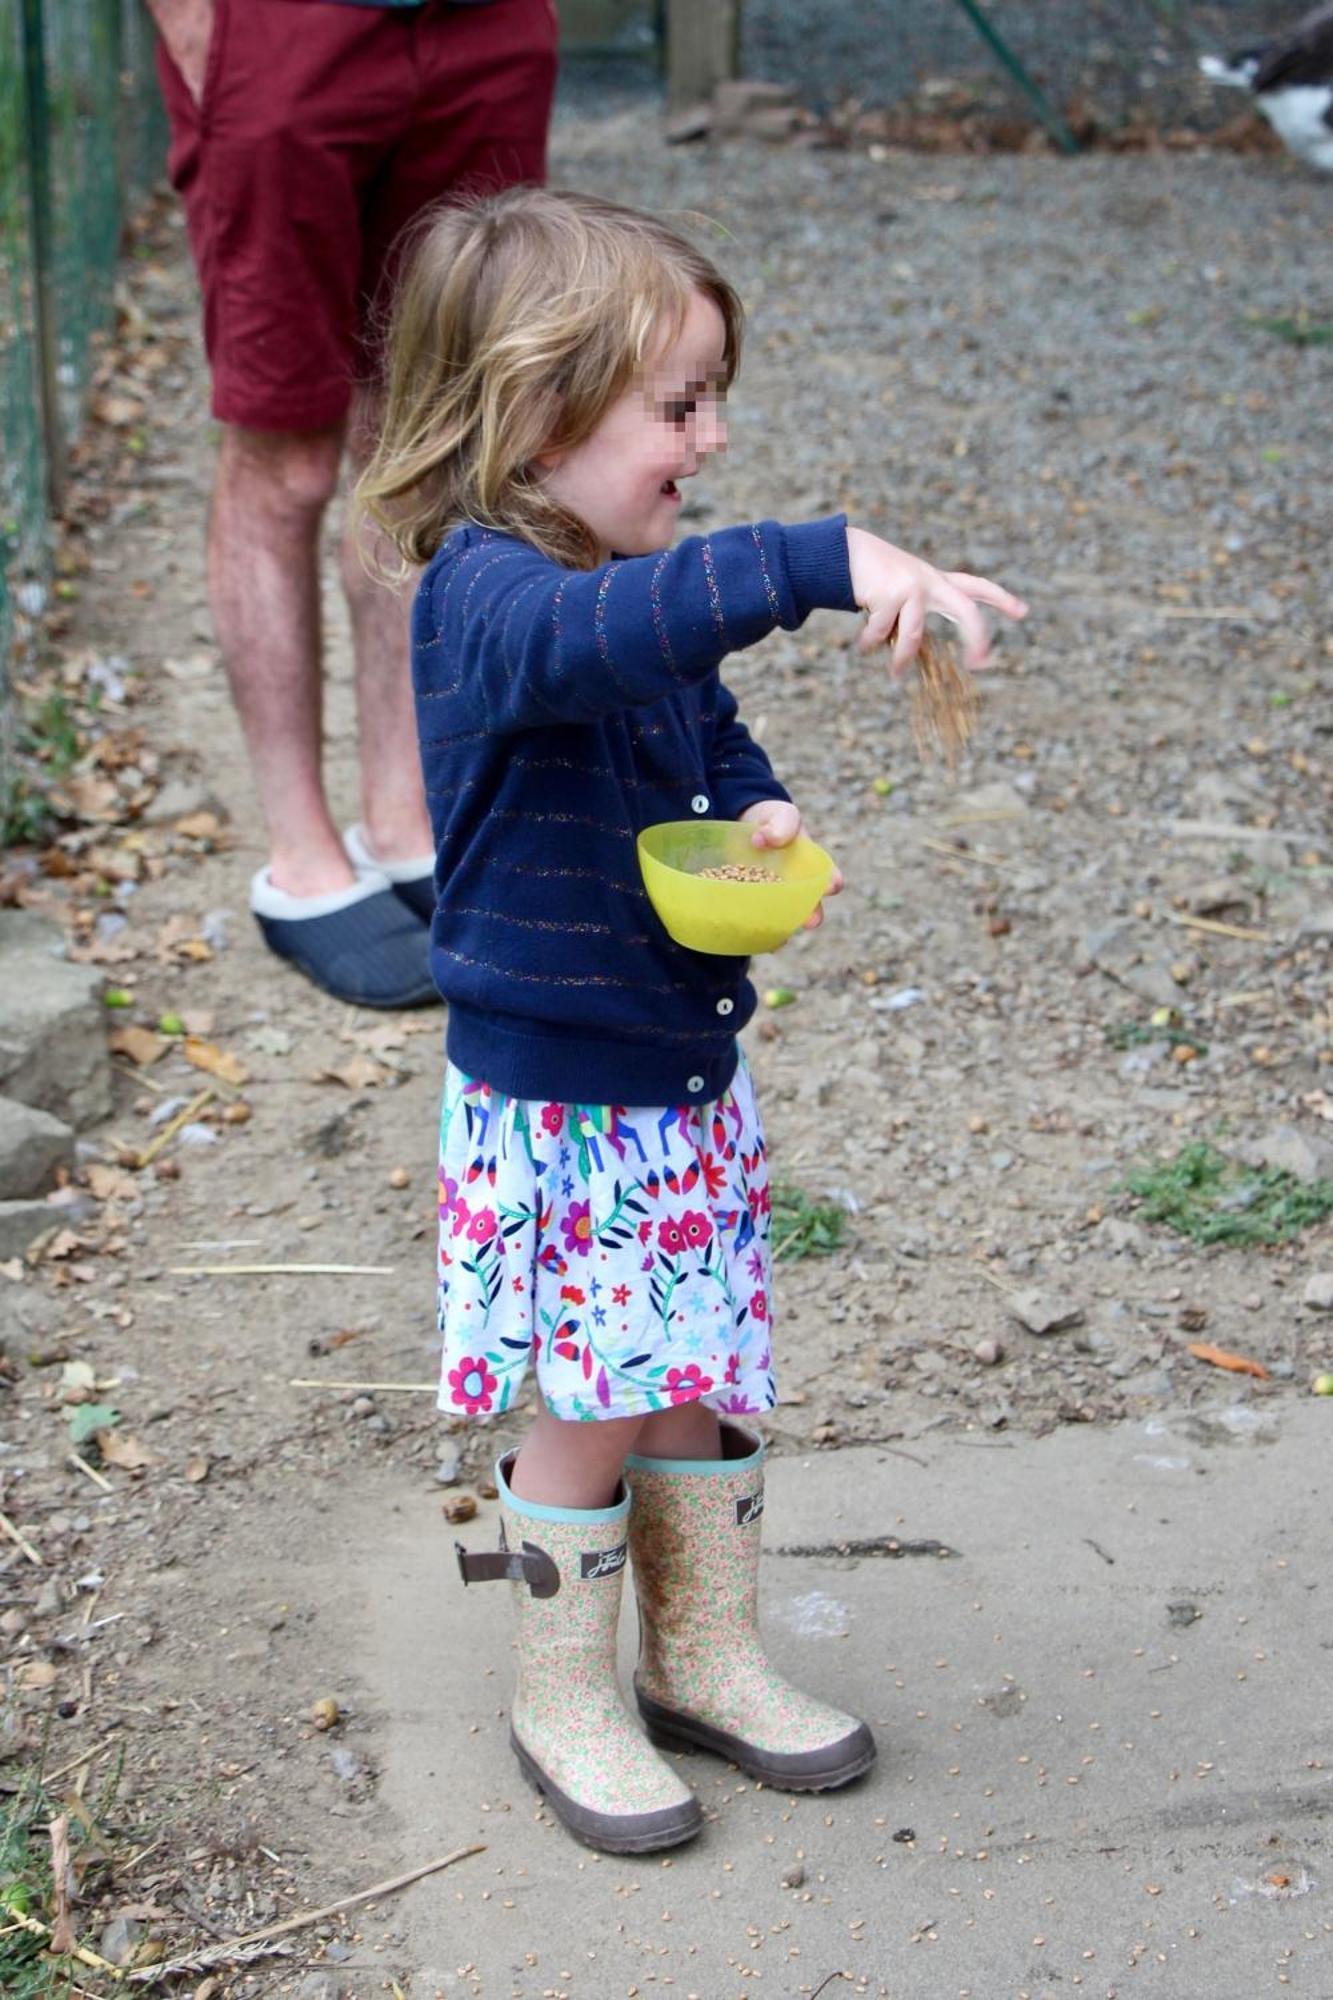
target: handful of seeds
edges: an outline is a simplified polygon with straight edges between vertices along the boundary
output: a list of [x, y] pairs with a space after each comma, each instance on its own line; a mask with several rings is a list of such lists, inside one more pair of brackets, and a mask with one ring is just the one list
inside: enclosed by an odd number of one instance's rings
[[926, 629], [913, 665], [916, 669], [911, 692], [911, 717], [914, 740], [919, 757], [925, 763], [938, 755], [951, 771], [976, 728], [980, 705], [974, 676], [960, 666], [954, 647]]
[[697, 871], [699, 879], [748, 883], [776, 883], [781, 879], [778, 874], [757, 864], [739, 863], [726, 863], [707, 867]]

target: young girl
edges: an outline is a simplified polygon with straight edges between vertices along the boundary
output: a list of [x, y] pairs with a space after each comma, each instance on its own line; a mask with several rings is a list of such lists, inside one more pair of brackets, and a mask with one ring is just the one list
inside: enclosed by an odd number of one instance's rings
[[[767, 1663], [755, 1626], [764, 1447], [735, 1420], [774, 1406], [765, 1142], [737, 1037], [756, 1005], [744, 960], [697, 954], [672, 942], [646, 900], [635, 841], [643, 826], [694, 815], [746, 821], [757, 849], [790, 843], [802, 822], [717, 674], [723, 658], [823, 606], [868, 613], [863, 648], [896, 636], [896, 669], [915, 653], [928, 611], [955, 621], [976, 667], [988, 646], [979, 604], [1016, 619], [1026, 608], [993, 582], [938, 570], [838, 518], [787, 528], [768, 520], [672, 544], [684, 484], [725, 441], [722, 401], [738, 365], [742, 312], [732, 287], [700, 252], [653, 218], [585, 197], [524, 189], [437, 213], [421, 239], [395, 311], [386, 428], [360, 493], [410, 563], [426, 565], [414, 607], [413, 668], [421, 749], [437, 848], [433, 970], [449, 1009], [440, 1173], [441, 1408], [483, 1416], [510, 1408], [531, 1365], [540, 1399], [525, 1443], [500, 1461], [501, 1551], [459, 1555], [464, 1579], [511, 1578], [521, 1626], [511, 1739], [521, 1766], [573, 1833], [610, 1852], [642, 1852], [690, 1839], [702, 1822], [696, 1798], [650, 1744], [703, 1746], [785, 1791], [838, 1787], [869, 1769], [876, 1749], [867, 1726], [791, 1687]], [[636, 1729], [616, 1686], [615, 1636], [628, 1543], [641, 1620]]]

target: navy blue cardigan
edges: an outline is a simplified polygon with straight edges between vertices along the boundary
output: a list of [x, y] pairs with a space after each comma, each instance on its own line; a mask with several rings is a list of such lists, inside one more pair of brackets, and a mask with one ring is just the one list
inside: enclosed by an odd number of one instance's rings
[[413, 608], [412, 657], [418, 731], [437, 856], [431, 968], [449, 1007], [447, 1053], [464, 1072], [512, 1095], [564, 1102], [661, 1105], [712, 1100], [729, 1085], [737, 1060], [735, 1034], [755, 1009], [746, 960], [697, 953], [673, 943], [649, 904], [638, 868], [635, 839], [644, 826], [697, 814], [732, 819], [758, 800], [787, 797], [717, 674], [720, 660], [780, 627], [797, 628], [815, 607], [854, 609], [843, 517], [791, 528], [768, 522], [689, 539], [661, 554], [613, 561], [593, 571], [567, 570], [513, 536], [468, 526], [452, 533], [424, 573]]

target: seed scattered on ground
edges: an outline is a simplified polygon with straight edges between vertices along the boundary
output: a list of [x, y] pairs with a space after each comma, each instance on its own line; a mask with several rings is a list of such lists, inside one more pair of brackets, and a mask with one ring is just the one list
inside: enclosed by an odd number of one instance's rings
[[923, 764], [937, 756], [952, 769], [976, 729], [980, 704], [974, 678], [961, 667], [952, 646], [928, 631], [923, 637], [915, 662], [916, 673], [912, 683], [911, 718], [914, 741]]

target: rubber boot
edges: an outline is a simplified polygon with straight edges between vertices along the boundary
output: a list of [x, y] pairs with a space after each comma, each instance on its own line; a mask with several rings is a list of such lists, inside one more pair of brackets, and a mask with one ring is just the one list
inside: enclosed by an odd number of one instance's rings
[[721, 1460], [661, 1460], [632, 1456], [624, 1466], [632, 1497], [630, 1548], [640, 1613], [641, 1647], [634, 1689], [651, 1739], [664, 1747], [694, 1746], [714, 1751], [776, 1789], [820, 1792], [846, 1784], [869, 1770], [877, 1749], [869, 1726], [810, 1697], [784, 1680], [768, 1662], [758, 1636], [757, 1599], [764, 1488], [762, 1444], [733, 1425], [721, 1425]]
[[507, 1481], [515, 1453], [507, 1455], [495, 1468], [501, 1504], [501, 1549], [491, 1554], [457, 1549], [464, 1582], [510, 1578], [519, 1621], [517, 1684], [511, 1708], [511, 1744], [521, 1768], [569, 1830], [589, 1845], [613, 1853], [641, 1853], [681, 1844], [699, 1832], [703, 1815], [693, 1794], [653, 1749], [626, 1709], [616, 1675], [616, 1638], [624, 1575], [630, 1497], [622, 1486], [619, 1503], [602, 1510], [578, 1511], [545, 1507], [515, 1498]]

